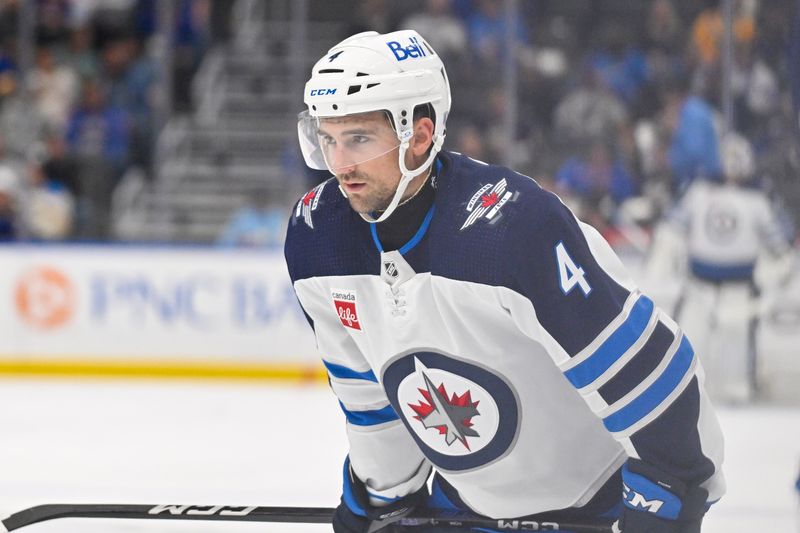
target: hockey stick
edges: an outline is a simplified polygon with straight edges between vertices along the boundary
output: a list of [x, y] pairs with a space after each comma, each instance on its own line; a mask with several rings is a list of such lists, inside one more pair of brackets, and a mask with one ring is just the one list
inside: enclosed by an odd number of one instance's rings
[[[28, 508], [13, 514], [1, 521], [0, 532], [10, 532], [29, 525], [59, 518], [103, 518], [158, 519], [304, 523], [330, 524], [335, 510], [331, 508], [296, 507], [159, 505], [106, 504], [49, 504]], [[406, 516], [390, 523], [395, 526], [411, 528], [431, 526], [466, 529], [472, 528], [497, 529], [504, 531], [568, 531], [574, 533], [614, 533], [619, 530], [612, 528], [611, 522], [563, 522], [533, 521], [516, 519], [500, 520], [455, 514], [444, 514], [435, 516]]]

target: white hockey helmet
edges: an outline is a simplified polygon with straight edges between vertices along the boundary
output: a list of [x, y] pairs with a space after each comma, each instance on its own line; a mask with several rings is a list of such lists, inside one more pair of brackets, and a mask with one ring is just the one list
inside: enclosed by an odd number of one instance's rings
[[[306, 164], [312, 168], [323, 170], [327, 169], [336, 174], [337, 167], [326, 152], [326, 147], [318, 132], [320, 119], [345, 116], [376, 111], [386, 111], [391, 119], [398, 140], [380, 147], [354, 149], [349, 164], [363, 163], [398, 148], [399, 165], [402, 176], [390, 205], [377, 219], [365, 214], [360, 215], [369, 222], [380, 222], [389, 217], [399, 203], [410, 181], [427, 169], [442, 146], [445, 136], [445, 125], [451, 102], [449, 82], [442, 61], [426, 41], [414, 30], [404, 30], [385, 34], [370, 31], [353, 35], [333, 47], [313, 67], [311, 79], [305, 84], [304, 99], [307, 110], [299, 114], [298, 127], [299, 140]], [[418, 169], [408, 169], [405, 164], [405, 154], [413, 134], [413, 117], [415, 106], [429, 103], [435, 113], [432, 146], [426, 161]]]
[[726, 134], [721, 141], [720, 146], [720, 156], [723, 173], [726, 179], [738, 182], [746, 181], [752, 177], [755, 171], [755, 165], [753, 149], [749, 141], [738, 133], [732, 132]]

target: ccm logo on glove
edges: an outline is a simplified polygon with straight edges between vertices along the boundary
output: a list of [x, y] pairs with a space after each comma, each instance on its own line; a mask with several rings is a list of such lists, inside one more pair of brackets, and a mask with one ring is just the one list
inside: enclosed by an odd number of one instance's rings
[[629, 505], [631, 507], [653, 513], [658, 513], [658, 512], [664, 504], [664, 501], [656, 499], [648, 500], [641, 494], [629, 488], [627, 485], [623, 484], [623, 498]]

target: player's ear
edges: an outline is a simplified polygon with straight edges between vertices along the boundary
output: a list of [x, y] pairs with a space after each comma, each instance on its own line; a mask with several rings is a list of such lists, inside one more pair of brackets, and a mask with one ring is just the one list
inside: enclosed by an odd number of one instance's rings
[[414, 134], [409, 149], [415, 157], [420, 157], [427, 153], [428, 150], [432, 143], [432, 138], [434, 127], [434, 125], [431, 119], [427, 117], [422, 117], [415, 121], [414, 128]]

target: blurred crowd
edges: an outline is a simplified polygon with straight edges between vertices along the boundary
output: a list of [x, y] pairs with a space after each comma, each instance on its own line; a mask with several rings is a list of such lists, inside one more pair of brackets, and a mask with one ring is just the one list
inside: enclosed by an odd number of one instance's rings
[[[732, 124], [725, 124], [723, 112], [724, 1], [649, 0], [645, 1], [600, 0], [589, 3], [581, 0], [546, 0], [517, 2], [521, 15], [509, 26], [501, 2], [490, 0], [431, 0], [398, 3], [385, 0], [360, 1], [357, 20], [344, 33], [373, 28], [383, 32], [406, 27], [418, 30], [445, 59], [453, 94], [453, 108], [449, 122], [448, 147], [487, 162], [505, 162], [535, 178], [544, 186], [558, 192], [583, 219], [597, 227], [612, 241], [619, 226], [630, 221], [646, 226], [657, 221], [696, 179], [724, 180], [720, 144], [726, 135], [744, 139], [755, 158], [749, 185], [765, 188], [776, 202], [796, 216], [795, 183], [800, 173], [789, 83], [790, 72], [789, 47], [795, 0], [734, 0], [731, 86]], [[519, 73], [517, 128], [511, 148], [502, 125], [507, 96], [503, 86], [503, 65], [509, 60], [506, 37], [510, 33], [516, 38]]]
[[[786, 234], [794, 235], [793, 223], [800, 211], [800, 159], [789, 81], [797, 67], [788, 59], [796, 0], [733, 0], [733, 35], [731, 79], [726, 80], [723, 5], [722, 0], [517, 0], [519, 14], [509, 25], [502, 0], [335, 0], [309, 3], [309, 17], [338, 21], [342, 38], [359, 31], [411, 28], [420, 32], [444, 59], [454, 93], [446, 147], [487, 162], [508, 164], [560, 194], [582, 219], [596, 226], [612, 243], [623, 226], [652, 227], [696, 179], [725, 180], [720, 144], [730, 135], [742, 140], [754, 160], [747, 185], [762, 188], [785, 214]], [[110, 195], [124, 173], [135, 167], [151, 175], [160, 100], [164, 98], [161, 66], [155, 55], [159, 2], [155, 0], [0, 0], [0, 239], [102, 239], [108, 236]], [[214, 42], [215, 10], [236, 0], [177, 0], [171, 46], [174, 52], [170, 110], [190, 110], [189, 79]], [[19, 7], [27, 1], [36, 6], [34, 65], [22, 76], [18, 68]], [[516, 128], [510, 141], [502, 121], [508, 104], [502, 68], [511, 60], [518, 68]], [[732, 123], [725, 122], [723, 86], [730, 86]], [[237, 243], [229, 227], [221, 240]], [[249, 214], [245, 226], [258, 226]], [[516, 53], [510, 54], [509, 41], [515, 42]]]
[[[157, 0], [0, 0], [0, 240], [102, 240], [109, 237], [111, 199], [114, 189], [128, 170], [137, 169], [150, 177], [159, 117], [167, 93], [171, 96], [168, 108], [185, 109], [191, 105], [188, 83], [209, 45], [208, 25], [210, 0], [181, 0], [175, 5], [174, 26], [170, 32], [175, 84], [166, 92], [160, 82], [164, 74], [157, 58], [159, 6]], [[19, 36], [25, 27], [24, 20], [33, 21], [29, 40]], [[24, 64], [26, 53], [30, 64]]]

